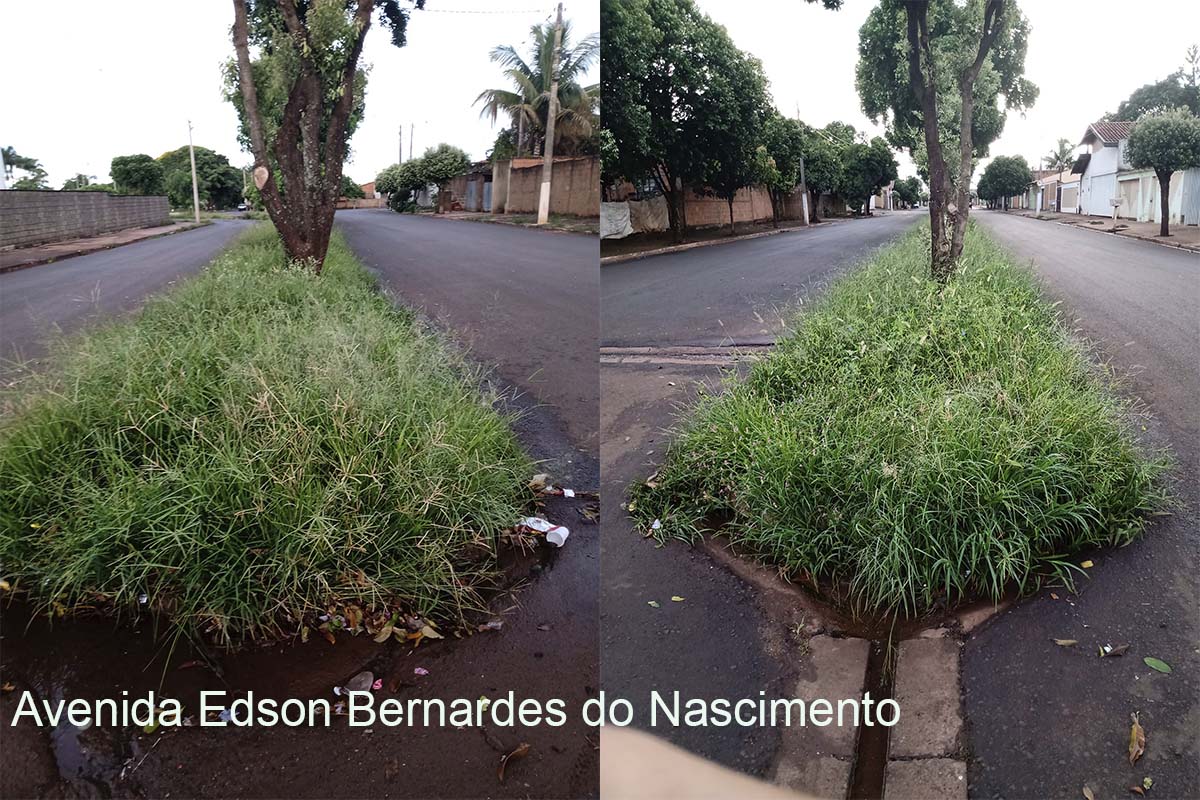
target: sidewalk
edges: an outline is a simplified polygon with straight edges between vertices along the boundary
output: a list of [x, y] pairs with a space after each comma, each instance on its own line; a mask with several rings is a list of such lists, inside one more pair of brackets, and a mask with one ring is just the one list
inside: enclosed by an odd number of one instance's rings
[[1168, 246], [1200, 252], [1200, 225], [1170, 225], [1170, 237], [1165, 239], [1159, 235], [1160, 225], [1155, 222], [1142, 222], [1118, 218], [1115, 231], [1110, 217], [1044, 211], [1040, 212], [1024, 209], [1005, 212], [1022, 216], [1072, 225], [1088, 229], [1093, 229]]
[[710, 228], [689, 230], [687, 235], [691, 241], [674, 245], [671, 231], [635, 234], [620, 240], [602, 240], [600, 264], [604, 265], [636, 260], [657, 255], [775, 235], [828, 224], [831, 219], [807, 225], [791, 225], [775, 228], [768, 224], [743, 224], [738, 230], [746, 231], [730, 237], [726, 228]]
[[198, 223], [173, 223], [158, 227], [128, 229], [93, 237], [74, 239], [31, 247], [0, 251], [0, 274], [51, 262], [70, 257], [112, 248], [142, 240], [173, 234], [210, 224], [211, 220]]
[[480, 212], [453, 211], [427, 215], [431, 218], [456, 220], [500, 224], [599, 236], [599, 217], [577, 217], [565, 215], [551, 214], [546, 226], [537, 225], [537, 214], [516, 214]]

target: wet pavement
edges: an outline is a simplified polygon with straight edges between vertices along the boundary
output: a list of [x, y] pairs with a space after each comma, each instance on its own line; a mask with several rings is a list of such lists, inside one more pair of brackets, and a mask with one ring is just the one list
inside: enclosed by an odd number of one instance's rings
[[[810, 669], [805, 657], [807, 639], [820, 622], [795, 591], [782, 590], [770, 573], [709, 549], [674, 540], [661, 547], [635, 529], [623, 507], [630, 484], [652, 474], [670, 440], [668, 429], [702, 383], [715, 390], [726, 373], [743, 367], [751, 353], [722, 345], [768, 343], [783, 330], [792, 310], [922, 218], [919, 214], [894, 214], [601, 267], [604, 322], [601, 357], [603, 494], [602, 514], [604, 532], [601, 579], [602, 685], [608, 694], [625, 696], [644, 709], [651, 689], [678, 690], [686, 696], [731, 698], [791, 696], [799, 675]], [[811, 757], [785, 746], [777, 730], [709, 727], [653, 729], [676, 745], [742, 772], [782, 780], [789, 771], [779, 760]], [[672, 594], [686, 597], [683, 603], [669, 602]], [[649, 727], [644, 716], [636, 724]]]
[[[963, 656], [963, 689], [971, 743], [970, 786], [974, 797], [1079, 797], [1085, 784], [1098, 797], [1130, 796], [1128, 787], [1152, 777], [1151, 797], [1194, 797], [1200, 789], [1200, 617], [1196, 564], [1200, 555], [1200, 495], [1196, 481], [1200, 462], [1200, 255], [1132, 240], [999, 213], [980, 212], [977, 220], [1021, 259], [1031, 259], [1049, 297], [1060, 301], [1065, 321], [1094, 345], [1096, 357], [1112, 366], [1126, 394], [1143, 402], [1152, 415], [1146, 434], [1152, 445], [1169, 447], [1174, 452], [1177, 506], [1171, 516], [1153, 520], [1141, 538], [1126, 547], [1090, 555], [1095, 565], [1079, 583], [1079, 595], [1048, 588], [997, 617], [968, 639]], [[1137, 712], [1147, 733], [1146, 753], [1134, 767], [1127, 762], [1131, 713]], [[1123, 658], [1098, 658], [1099, 645], [1131, 645]], [[1142, 662], [1148, 656], [1166, 660], [1174, 672], [1160, 675]], [[1054, 638], [1079, 640], [1076, 647], [1056, 647]]]

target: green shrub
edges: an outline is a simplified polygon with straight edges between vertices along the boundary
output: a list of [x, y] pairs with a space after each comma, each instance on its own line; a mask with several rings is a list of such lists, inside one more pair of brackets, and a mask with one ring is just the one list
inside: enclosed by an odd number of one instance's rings
[[1140, 455], [1131, 429], [1134, 408], [1114, 396], [1078, 344], [1070, 339], [1027, 269], [1017, 266], [981, 230], [971, 230], [959, 275], [942, 293], [928, 278], [929, 229], [923, 227], [880, 253], [859, 271], [835, 285], [815, 309], [799, 317], [797, 329], [719, 397], [704, 397], [679, 429], [656, 479], [635, 488], [631, 512], [644, 525], [661, 518], [660, 535], [691, 539], [712, 520], [723, 520], [730, 539], [796, 576], [829, 581], [858, 609], [921, 613], [936, 605], [980, 596], [995, 599], [1014, 586], [1026, 591], [1047, 575], [1070, 579], [1068, 555], [1081, 549], [1129, 542], [1164, 496], [1158, 481], [1164, 460]]
[[261, 225], [194, 279], [150, 302], [135, 320], [117, 322], [61, 343], [56, 359], [60, 366], [10, 402], [10, 412], [0, 426], [0, 573], [49, 608], [73, 609], [97, 605], [124, 613], [144, 607], [168, 615], [180, 631], [205, 633], [224, 643], [296, 632], [299, 621], [346, 602], [449, 618], [478, 602], [477, 588], [493, 573], [496, 538], [521, 512], [529, 466], [504, 418], [479, 391], [478, 375], [411, 317], [387, 300], [337, 237], [321, 276], [285, 266], [276, 236]]

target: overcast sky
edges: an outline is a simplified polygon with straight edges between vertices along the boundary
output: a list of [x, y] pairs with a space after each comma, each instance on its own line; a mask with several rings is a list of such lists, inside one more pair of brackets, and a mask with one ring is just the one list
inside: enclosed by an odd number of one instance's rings
[[[1195, 0], [1158, 0], [1133, 3], [1120, 0], [1091, 0], [1081, 3], [1058, 0], [1024, 0], [1018, 4], [1030, 21], [1031, 31], [1025, 75], [1041, 88], [1039, 98], [1023, 119], [1019, 113], [1010, 113], [1003, 134], [990, 148], [991, 155], [1023, 155], [1035, 169], [1040, 158], [1052, 150], [1058, 138], [1081, 139], [1089, 123], [1112, 110], [1136, 88], [1165, 77], [1183, 64], [1187, 47], [1200, 40], [1200, 3]], [[819, 4], [765, 0], [696, 0], [704, 12], [727, 29], [737, 46], [761, 59], [778, 109], [789, 116], [798, 113], [805, 122], [820, 126], [839, 119], [874, 135], [883, 133], [863, 116], [854, 83], [859, 28], [875, 3], [870, 0], [845, 0], [841, 11], [827, 11]], [[916, 174], [909, 157], [899, 154], [900, 176]]]
[[[187, 119], [194, 123], [194, 142], [226, 155], [236, 167], [253, 160], [239, 151], [236, 114], [221, 96], [221, 65], [234, 53], [229, 33], [234, 12], [229, 0], [121, 0], [117, 2], [64, 1], [5, 4], [4, 27], [9, 34], [0, 48], [0, 74], [5, 76], [5, 108], [0, 120], [0, 144], [42, 161], [54, 189], [80, 171], [106, 181], [112, 156], [139, 153], [156, 156], [187, 143]], [[463, 148], [475, 159], [483, 158], [498, 132], [472, 104], [482, 90], [504, 86], [503, 77], [487, 55], [494, 45], [513, 44], [524, 52], [530, 26], [553, 19], [551, 0], [428, 0], [428, 9], [412, 13], [406, 48], [392, 48], [387, 29], [373, 25], [366, 41], [363, 62], [370, 65], [365, 117], [351, 142], [352, 158], [345, 170], [357, 183], [372, 180], [379, 170], [398, 160], [398, 129], [403, 123], [406, 158], [410, 125], [415, 123], [416, 154], [442, 140]], [[598, 0], [568, 0], [563, 7], [577, 38], [599, 30]], [[598, 65], [588, 80], [598, 82]]]

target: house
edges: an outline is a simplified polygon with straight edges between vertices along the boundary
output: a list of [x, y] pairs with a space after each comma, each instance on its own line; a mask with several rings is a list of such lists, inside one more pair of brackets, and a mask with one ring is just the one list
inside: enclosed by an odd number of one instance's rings
[[1039, 212], [1048, 211], [1056, 211], [1064, 213], [1077, 213], [1079, 179], [1068, 169], [1060, 172], [1050, 170], [1038, 171], [1034, 184], [1034, 203], [1031, 207]]
[[472, 163], [466, 173], [453, 178], [439, 195], [438, 206], [441, 211], [461, 210], [475, 212], [492, 212], [493, 164], [485, 160]]
[[[1144, 222], [1160, 222], [1162, 218], [1161, 197], [1158, 179], [1152, 170], [1131, 168], [1126, 157], [1127, 142], [1135, 122], [1097, 122], [1089, 126], [1080, 144], [1089, 148], [1089, 152], [1079, 156], [1071, 172], [1080, 175], [1078, 213], [1111, 217], [1115, 202], [1117, 216]], [[1200, 167], [1174, 173], [1171, 178], [1168, 217], [1170, 223], [1197, 225], [1200, 221]]]
[[376, 189], [375, 182], [371, 181], [360, 186], [366, 198], [373, 199], [378, 199], [383, 197]]

